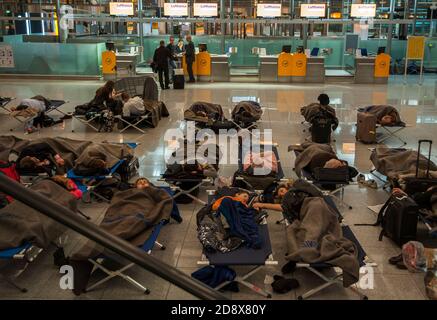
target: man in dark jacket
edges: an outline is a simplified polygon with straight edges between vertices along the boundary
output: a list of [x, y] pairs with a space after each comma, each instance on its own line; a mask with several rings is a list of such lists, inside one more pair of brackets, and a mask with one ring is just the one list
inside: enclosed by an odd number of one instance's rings
[[186, 46], [185, 59], [186, 59], [187, 69], [189, 76], [189, 80], [188, 82], [192, 83], [196, 81], [193, 74], [193, 70], [192, 66], [195, 61], [195, 48], [190, 35], [187, 35], [186, 39], [188, 43]]
[[[168, 60], [173, 58], [170, 52], [165, 46], [164, 40], [160, 41], [160, 46], [156, 49], [154, 54], [153, 61], [155, 63], [157, 70], [159, 78], [160, 85], [162, 90], [166, 89], [170, 89], [169, 84], [169, 75]], [[163, 75], [164, 73], [165, 83], [165, 87], [164, 84], [163, 79]]]
[[175, 72], [174, 69], [176, 69], [176, 64], [174, 59], [176, 59], [176, 46], [174, 43], [174, 38], [172, 35], [169, 39], [169, 44], [167, 45], [167, 49], [170, 51], [171, 55], [174, 58], [168, 60], [169, 68], [169, 74], [171, 75], [170, 79], [170, 83], [174, 82], [173, 81], [174, 76]]

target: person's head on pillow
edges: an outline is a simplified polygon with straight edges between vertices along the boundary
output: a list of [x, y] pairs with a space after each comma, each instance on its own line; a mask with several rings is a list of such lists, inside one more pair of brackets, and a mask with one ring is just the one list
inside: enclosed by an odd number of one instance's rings
[[325, 163], [324, 168], [327, 168], [334, 169], [343, 167], [347, 165], [344, 161], [337, 159], [331, 159]]
[[326, 94], [321, 94], [318, 96], [318, 100], [320, 104], [324, 106], [328, 106], [330, 102], [330, 99], [328, 95]]
[[291, 186], [291, 185], [287, 183], [282, 183], [278, 185], [274, 193], [274, 197], [278, 199], [282, 199], [284, 196], [289, 190]]
[[240, 201], [244, 203], [247, 203], [249, 200], [250, 196], [248, 192], [244, 191], [241, 191], [235, 194], [235, 198], [236, 198]]
[[41, 161], [37, 158], [36, 157], [26, 156], [21, 159], [19, 163], [20, 168], [25, 169], [37, 169], [35, 168], [40, 167], [51, 164], [50, 163], [50, 161], [46, 159], [46, 160]]
[[150, 187], [150, 181], [148, 179], [142, 177], [138, 179], [137, 179], [135, 183], [135, 187], [138, 189], [145, 189], [149, 187]]
[[389, 114], [384, 116], [383, 116], [380, 121], [380, 124], [385, 125], [389, 125], [394, 124], [395, 120], [395, 117]]

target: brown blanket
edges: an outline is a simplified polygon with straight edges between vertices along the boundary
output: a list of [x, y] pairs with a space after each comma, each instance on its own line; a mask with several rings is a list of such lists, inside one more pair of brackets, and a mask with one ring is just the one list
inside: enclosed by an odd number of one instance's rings
[[336, 118], [336, 113], [335, 109], [328, 105], [329, 106], [324, 106], [318, 103], [312, 103], [308, 105], [301, 108], [301, 114], [307, 122], [311, 122], [311, 119], [316, 115], [322, 111], [325, 111], [333, 117], [331, 118]]
[[[136, 246], [140, 246], [147, 240], [156, 224], [163, 220], [169, 220], [173, 205], [173, 200], [165, 190], [153, 186], [143, 190], [135, 189], [131, 189], [116, 193], [112, 199], [111, 203], [105, 213], [103, 220], [100, 224], [100, 228], [112, 234], [128, 241]], [[103, 251], [104, 249], [89, 240], [77, 253], [73, 255], [73, 260], [85, 260], [90, 257], [94, 257]]]
[[331, 146], [327, 144], [320, 144], [309, 142], [305, 142], [298, 147], [300, 148], [295, 148], [289, 147], [289, 151], [295, 150], [300, 152], [295, 161], [295, 172], [300, 179], [302, 169], [309, 165], [314, 156], [322, 152], [326, 153], [331, 153], [335, 156], [335, 153]]
[[194, 102], [184, 113], [184, 119], [199, 122], [209, 123], [213, 120], [220, 120], [224, 118], [223, 111], [221, 105], [205, 102]]
[[289, 261], [312, 263], [328, 263], [342, 269], [344, 274], [343, 279], [343, 284], [346, 288], [359, 280], [359, 264], [357, 256], [357, 249], [353, 242], [343, 237], [341, 226], [338, 220], [337, 213], [327, 204], [323, 198], [317, 197], [309, 197], [304, 200], [300, 214], [300, 220], [296, 220], [286, 228], [287, 243], [287, 247], [289, 254], [285, 257]]
[[395, 124], [400, 124], [404, 125], [404, 124], [401, 119], [399, 113], [395, 107], [388, 105], [373, 105], [363, 108], [361, 108], [357, 111], [361, 111], [369, 113], [375, 115], [377, 119], [378, 123], [379, 123], [384, 116], [388, 115], [392, 115], [395, 119]]
[[[370, 159], [378, 172], [392, 179], [415, 175], [416, 171], [418, 153], [416, 151], [403, 149], [389, 148], [385, 146], [381, 146], [374, 149], [371, 154]], [[428, 161], [426, 157], [420, 154], [419, 163], [419, 170], [422, 171], [426, 170]], [[437, 166], [431, 161], [430, 168], [430, 175], [437, 178]]]
[[[65, 227], [50, 218], [27, 206], [18, 201], [15, 201], [0, 210], [0, 250], [17, 247], [27, 242], [29, 242], [41, 248], [45, 248], [65, 231]], [[77, 203], [75, 197], [66, 190], [51, 180], [43, 180], [36, 183], [29, 188], [62, 205], [75, 212]]]
[[132, 157], [134, 152], [134, 150], [129, 146], [125, 144], [118, 144], [102, 143], [100, 144], [92, 143], [85, 148], [75, 162], [75, 168], [93, 168], [92, 162], [96, 159], [100, 159], [106, 161], [106, 167], [109, 168], [113, 167], [120, 159]]
[[258, 120], [260, 119], [263, 113], [262, 109], [255, 106], [253, 102], [249, 101], [240, 101], [234, 108], [231, 114], [233, 119], [237, 114], [244, 113], [244, 112], [249, 114], [253, 117]]

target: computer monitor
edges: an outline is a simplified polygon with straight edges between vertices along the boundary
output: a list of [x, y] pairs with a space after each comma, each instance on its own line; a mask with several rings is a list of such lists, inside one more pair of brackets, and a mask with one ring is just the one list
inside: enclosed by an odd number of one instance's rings
[[199, 46], [199, 51], [202, 52], [206, 52], [207, 50], [207, 44], [203, 43], [199, 43], [198, 48]]
[[292, 46], [290, 45], [283, 45], [282, 48], [282, 52], [287, 53], [291, 53]]
[[317, 57], [319, 53], [319, 48], [316, 47], [312, 49], [310, 55], [310, 56], [315, 57]]
[[386, 47], [378, 47], [377, 55], [378, 53], [378, 55], [382, 53], [386, 53], [385, 52]]
[[111, 41], [107, 41], [106, 44], [106, 50], [111, 51], [115, 51], [115, 43]]
[[362, 48], [358, 50], [361, 50], [361, 56], [363, 57], [367, 57], [368, 56], [368, 52], [366, 48]]
[[298, 46], [297, 49], [297, 53], [304, 53], [304, 47], [302, 46]]

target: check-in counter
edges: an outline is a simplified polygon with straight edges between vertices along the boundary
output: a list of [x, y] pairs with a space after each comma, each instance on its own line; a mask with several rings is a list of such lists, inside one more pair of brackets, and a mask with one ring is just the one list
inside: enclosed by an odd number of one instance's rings
[[304, 81], [304, 82], [309, 83], [324, 83], [325, 79], [325, 58], [323, 57], [309, 57], [307, 60], [307, 66], [306, 75]]
[[210, 54], [211, 60], [211, 81], [222, 82], [228, 82], [230, 79], [229, 57], [229, 55], [225, 54], [224, 54]]
[[387, 54], [383, 53], [373, 57], [355, 57], [355, 83], [364, 84], [384, 84], [388, 83], [388, 80], [390, 68], [390, 63], [391, 57]]
[[119, 72], [122, 70], [127, 70], [129, 74], [130, 73], [135, 74], [136, 72], [136, 66], [138, 62], [139, 58], [139, 54], [137, 53], [129, 53], [119, 52], [117, 53], [116, 54], [116, 60], [117, 72]]
[[362, 84], [373, 84], [374, 82], [375, 59], [375, 57], [356, 57], [355, 60], [355, 83]]
[[278, 81], [278, 55], [260, 55], [259, 80], [261, 82], [274, 82]]

